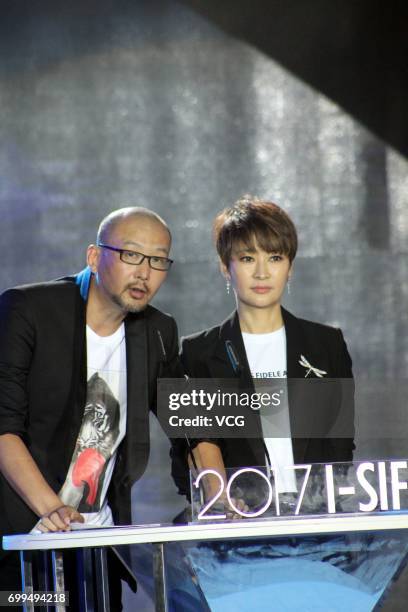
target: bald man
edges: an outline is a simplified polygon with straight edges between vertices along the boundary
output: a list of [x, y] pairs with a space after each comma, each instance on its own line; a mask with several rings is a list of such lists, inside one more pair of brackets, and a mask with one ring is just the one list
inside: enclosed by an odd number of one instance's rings
[[[173, 318], [148, 305], [165, 280], [172, 263], [169, 258], [171, 235], [166, 223], [156, 214], [144, 208], [133, 207], [115, 210], [100, 223], [96, 243], [89, 246], [87, 252], [87, 268], [77, 275], [50, 282], [13, 288], [0, 297], [0, 534], [27, 533], [34, 528], [44, 532], [70, 529], [70, 522], [84, 522], [93, 525], [131, 524], [131, 485], [143, 474], [149, 454], [149, 409], [155, 410], [156, 378], [179, 376], [177, 328]], [[17, 555], [0, 553], [0, 590], [21, 589]]]

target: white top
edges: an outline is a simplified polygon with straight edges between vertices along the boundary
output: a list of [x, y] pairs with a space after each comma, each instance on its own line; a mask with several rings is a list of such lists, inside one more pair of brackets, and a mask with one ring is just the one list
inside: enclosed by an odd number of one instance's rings
[[83, 515], [88, 525], [113, 525], [112, 514], [107, 502], [106, 496], [115, 464], [117, 449], [126, 432], [126, 405], [127, 393], [125, 328], [123, 322], [113, 335], [103, 337], [98, 335], [87, 325], [86, 331], [87, 349], [87, 399], [82, 423], [66, 480], [60, 492], [60, 496], [65, 503], [74, 507]]
[[[270, 408], [261, 410], [261, 420], [266, 448], [267, 448], [272, 467], [275, 467], [278, 492], [296, 492], [296, 479], [294, 470], [285, 468], [294, 464], [286, 386], [285, 384], [285, 393], [281, 395], [280, 407], [272, 413]], [[274, 378], [287, 378], [286, 335], [284, 325], [281, 328], [271, 333], [257, 334], [244, 333], [242, 334], [248, 361], [256, 390], [257, 390], [257, 379]], [[264, 385], [260, 391], [266, 392]], [[268, 414], [264, 410], [269, 410]]]

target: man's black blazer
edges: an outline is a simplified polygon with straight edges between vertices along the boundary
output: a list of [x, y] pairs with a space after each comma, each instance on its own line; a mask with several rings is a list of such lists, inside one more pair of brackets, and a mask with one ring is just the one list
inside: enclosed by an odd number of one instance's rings
[[[193, 378], [239, 378], [240, 387], [249, 389], [254, 387], [247, 359], [237, 312], [235, 310], [222, 324], [182, 339], [181, 359], [186, 373]], [[297, 318], [282, 307], [287, 342], [287, 379], [304, 379], [307, 371], [299, 362], [302, 355], [315, 367], [326, 372], [326, 378], [337, 379], [352, 379], [352, 363], [342, 333], [339, 329]], [[342, 437], [292, 437], [294, 459], [295, 463], [344, 462], [351, 461], [353, 454], [354, 420], [352, 397], [348, 396], [345, 405], [345, 422], [341, 424]], [[221, 440], [207, 440], [219, 444], [226, 467], [240, 467], [265, 465], [265, 446], [262, 438], [225, 438]], [[187, 482], [186, 463], [182, 453], [187, 451], [181, 444], [172, 448], [173, 462], [172, 469], [173, 477], [181, 493], [187, 493]], [[301, 414], [303, 403], [296, 400], [295, 393], [291, 395], [289, 386], [289, 410], [292, 436], [294, 431], [299, 431], [298, 421], [304, 419], [305, 415]], [[228, 354], [227, 343], [231, 343], [235, 356], [234, 360]], [[339, 412], [344, 407], [331, 405], [327, 409]], [[341, 397], [337, 393], [337, 400], [341, 402]], [[352, 390], [353, 383], [346, 387]], [[192, 447], [199, 441], [193, 440]], [[315, 375], [311, 371], [309, 377]]]
[[[13, 288], [5, 292], [0, 298], [0, 434], [13, 433], [21, 436], [49, 485], [57, 492], [64, 482], [82, 420], [86, 396], [86, 299], [91, 272], [87, 269], [78, 275], [50, 282]], [[127, 412], [126, 435], [119, 448], [115, 467], [108, 493], [108, 497], [116, 524], [129, 524], [131, 520], [130, 492], [132, 484], [144, 473], [149, 453], [149, 409], [155, 410], [156, 392], [156, 379], [160, 376], [180, 376], [176, 322], [169, 316], [149, 306], [140, 314], [128, 314], [125, 320], [127, 370]], [[24, 533], [30, 530], [38, 519], [0, 474], [0, 534]]]

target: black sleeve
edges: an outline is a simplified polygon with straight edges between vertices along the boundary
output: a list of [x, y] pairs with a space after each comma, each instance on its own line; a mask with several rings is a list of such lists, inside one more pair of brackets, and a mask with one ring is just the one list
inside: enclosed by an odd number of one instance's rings
[[32, 319], [24, 292], [14, 289], [5, 292], [0, 298], [0, 434], [9, 433], [17, 434], [24, 438], [26, 431], [26, 423], [28, 407], [28, 394], [27, 390], [29, 371], [35, 344], [35, 333]]

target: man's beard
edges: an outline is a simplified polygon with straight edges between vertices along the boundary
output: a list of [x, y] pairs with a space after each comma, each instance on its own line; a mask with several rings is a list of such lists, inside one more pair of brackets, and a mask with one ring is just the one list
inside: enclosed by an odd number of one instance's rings
[[147, 303], [141, 305], [129, 303], [122, 298], [121, 295], [111, 294], [110, 293], [110, 297], [113, 302], [122, 309], [123, 312], [127, 314], [127, 313], [136, 314], [141, 312], [147, 307]]

